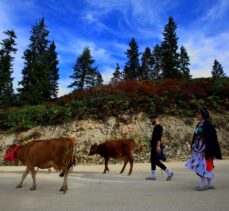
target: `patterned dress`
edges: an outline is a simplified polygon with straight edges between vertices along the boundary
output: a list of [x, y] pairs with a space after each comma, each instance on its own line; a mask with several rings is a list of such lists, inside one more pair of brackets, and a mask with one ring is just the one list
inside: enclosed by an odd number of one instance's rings
[[190, 160], [185, 163], [185, 166], [190, 169], [194, 171], [195, 171], [196, 174], [202, 177], [206, 177], [207, 178], [212, 179], [214, 175], [213, 175], [212, 171], [207, 170], [207, 163], [205, 157], [205, 145], [204, 140], [202, 135], [203, 133], [203, 125], [204, 121], [201, 121], [197, 126], [196, 131], [195, 129], [194, 140], [192, 146], [192, 156]]

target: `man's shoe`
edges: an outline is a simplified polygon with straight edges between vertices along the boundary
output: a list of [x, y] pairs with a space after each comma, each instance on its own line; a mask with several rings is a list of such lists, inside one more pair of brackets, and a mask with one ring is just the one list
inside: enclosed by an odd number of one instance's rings
[[156, 180], [156, 177], [147, 177], [146, 180]]
[[171, 172], [166, 179], [168, 181], [170, 181], [172, 178], [174, 174], [175, 173]]

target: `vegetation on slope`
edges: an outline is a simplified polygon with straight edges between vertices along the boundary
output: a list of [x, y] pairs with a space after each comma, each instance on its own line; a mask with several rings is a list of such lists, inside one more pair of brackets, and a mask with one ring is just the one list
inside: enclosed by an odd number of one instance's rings
[[156, 113], [161, 114], [167, 113], [175, 115], [188, 116], [193, 116], [193, 112], [200, 106], [204, 106], [217, 112], [223, 112], [228, 109], [229, 89], [229, 78], [221, 78], [219, 79], [206, 79], [184, 80], [171, 79], [152, 81], [135, 81], [121, 82], [114, 85], [110, 85], [84, 90], [75, 91], [65, 96], [52, 100], [40, 105], [32, 106], [25, 106], [16, 108], [4, 109], [0, 111], [0, 128], [6, 130], [26, 130], [34, 127], [38, 125], [49, 125], [61, 123], [79, 119], [87, 119], [89, 118], [105, 120], [108, 116], [118, 116], [124, 113], [130, 114], [144, 112], [149, 114]]

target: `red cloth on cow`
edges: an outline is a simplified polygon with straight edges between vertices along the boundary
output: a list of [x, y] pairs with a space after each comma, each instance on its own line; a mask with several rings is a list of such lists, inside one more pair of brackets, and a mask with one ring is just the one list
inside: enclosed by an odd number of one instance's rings
[[16, 160], [15, 156], [14, 155], [18, 148], [18, 145], [14, 145], [16, 146], [10, 151], [10, 148], [6, 149], [6, 153], [4, 157], [4, 159], [9, 160], [13, 162], [17, 161]]

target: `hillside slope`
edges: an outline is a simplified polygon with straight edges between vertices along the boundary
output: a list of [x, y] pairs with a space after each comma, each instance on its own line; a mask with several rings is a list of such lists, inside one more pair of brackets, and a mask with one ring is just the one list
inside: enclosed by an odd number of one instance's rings
[[[135, 115], [121, 115], [118, 117], [109, 117], [106, 121], [89, 119], [87, 120], [73, 121], [66, 123], [53, 126], [38, 126], [25, 132], [9, 133], [1, 132], [0, 137], [0, 141], [2, 148], [0, 154], [1, 160], [0, 162], [3, 163], [3, 149], [9, 144], [16, 143], [25, 143], [28, 141], [35, 139], [46, 139], [54, 137], [67, 136], [74, 136], [78, 138], [77, 153], [77, 163], [101, 163], [104, 161], [99, 156], [89, 157], [88, 154], [91, 144], [96, 143], [100, 143], [108, 140], [122, 138], [132, 138], [140, 145], [144, 146], [143, 152], [139, 154], [135, 154], [135, 160], [138, 162], [149, 162], [149, 142], [153, 128], [146, 113], [142, 113]], [[164, 132], [163, 141], [166, 147], [165, 151], [169, 160], [186, 160], [190, 155], [190, 150], [189, 145], [191, 141], [196, 122], [193, 117], [177, 117], [169, 115], [161, 115], [161, 123], [164, 128]], [[216, 125], [219, 139], [224, 157], [229, 157], [229, 124], [228, 126], [229, 113], [225, 113], [224, 115], [212, 114], [213, 123]]]

